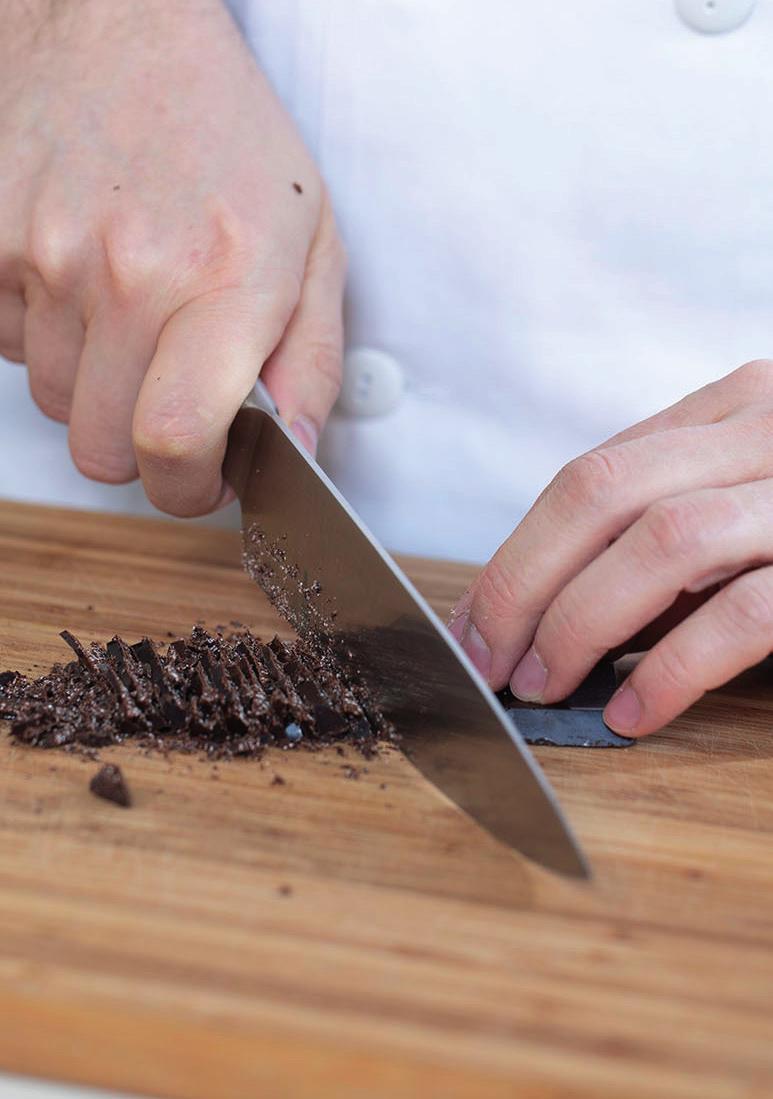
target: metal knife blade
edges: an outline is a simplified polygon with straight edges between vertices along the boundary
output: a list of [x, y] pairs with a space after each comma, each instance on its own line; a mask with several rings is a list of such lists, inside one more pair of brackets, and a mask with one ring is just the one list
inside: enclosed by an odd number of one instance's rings
[[598, 748], [609, 748], [616, 749], [630, 747], [637, 743], [633, 739], [619, 736], [611, 731], [603, 722], [602, 711], [593, 709], [577, 710], [555, 707], [519, 707], [506, 710], [508, 718], [514, 721], [521, 735], [528, 744], [559, 747]]
[[636, 740], [616, 734], [603, 722], [603, 710], [617, 688], [617, 678], [614, 665], [609, 659], [602, 659], [591, 671], [584, 681], [560, 705], [542, 706], [523, 702], [515, 698], [507, 687], [496, 695], [509, 719], [513, 721], [527, 744], [585, 748], [622, 748], [635, 746]]
[[223, 474], [241, 499], [244, 566], [301, 635], [317, 627], [332, 632], [337, 647], [344, 649], [380, 710], [395, 724], [401, 737], [401, 746], [414, 765], [443, 793], [493, 835], [544, 866], [574, 877], [589, 877], [589, 867], [545, 777], [485, 682], [429, 606], [367, 529], [317, 464], [308, 456], [279, 417], [266, 389], [260, 382], [233, 420]]

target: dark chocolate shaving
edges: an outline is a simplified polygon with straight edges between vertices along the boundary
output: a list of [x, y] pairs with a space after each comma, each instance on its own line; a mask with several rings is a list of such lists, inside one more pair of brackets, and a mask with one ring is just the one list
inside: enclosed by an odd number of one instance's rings
[[127, 808], [131, 806], [131, 797], [130, 792], [120, 768], [113, 764], [105, 764], [92, 778], [89, 785], [91, 792], [101, 798]]
[[78, 658], [67, 665], [55, 665], [50, 673], [34, 681], [12, 672], [0, 674], [0, 718], [11, 722], [11, 735], [18, 742], [42, 748], [63, 748], [84, 753], [133, 738], [154, 749], [204, 752], [210, 758], [258, 757], [269, 744], [289, 750], [312, 749], [335, 742], [348, 742], [367, 756], [374, 753], [379, 742], [395, 738], [390, 727], [374, 721], [363, 687], [342, 675], [332, 659], [302, 641], [287, 643], [275, 638], [266, 645], [246, 630], [226, 637], [195, 627], [189, 639], [173, 641], [165, 651], [146, 638], [131, 646], [116, 636], [103, 647], [95, 643], [85, 647], [66, 630], [61, 634]]

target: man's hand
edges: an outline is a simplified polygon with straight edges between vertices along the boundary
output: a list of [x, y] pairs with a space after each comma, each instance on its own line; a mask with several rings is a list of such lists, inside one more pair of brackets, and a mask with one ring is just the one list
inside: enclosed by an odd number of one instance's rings
[[219, 0], [12, 0], [0, 38], [0, 164], [0, 353], [28, 365], [32, 395], [45, 414], [70, 424], [70, 448], [77, 467], [90, 478], [118, 483], [142, 476], [149, 498], [165, 511], [187, 516], [208, 512], [231, 498], [220, 473], [228, 427], [261, 368], [282, 415], [311, 450], [339, 390], [344, 257], [324, 188], [315, 167]]
[[773, 361], [753, 361], [575, 460], [562, 470], [474, 582], [453, 613], [450, 628], [495, 690], [508, 683], [521, 699], [553, 703], [569, 694], [603, 655], [624, 645], [632, 652], [645, 647], [640, 632], [654, 622], [657, 640], [607, 707], [604, 720], [616, 731], [640, 736], [659, 729], [702, 695], [768, 655], [773, 646]]

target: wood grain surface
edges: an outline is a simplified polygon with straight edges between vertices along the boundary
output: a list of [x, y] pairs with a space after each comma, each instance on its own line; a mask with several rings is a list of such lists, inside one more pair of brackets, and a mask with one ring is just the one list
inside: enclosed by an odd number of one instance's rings
[[[123, 766], [136, 801], [129, 811], [98, 800], [87, 792], [94, 765], [63, 753], [21, 749], [0, 735], [0, 1068], [181, 1099], [276, 1097], [459, 1097], [767, 1097], [773, 1095], [773, 690], [763, 670], [706, 699], [664, 733], [621, 752], [541, 748], [537, 753], [591, 859], [596, 878], [587, 885], [559, 879], [504, 849], [447, 802], [396, 752], [370, 763], [357, 780], [346, 779], [339, 755], [273, 751], [261, 762], [210, 763], [192, 756], [146, 757], [128, 747], [101, 753]], [[67, 655], [57, 631], [66, 626], [87, 640], [187, 632], [198, 618], [213, 626], [238, 618], [265, 636], [279, 626], [262, 597], [240, 571], [237, 536], [212, 528], [0, 504], [0, 665], [37, 673]], [[462, 565], [406, 559], [405, 568], [442, 614], [473, 572]]]

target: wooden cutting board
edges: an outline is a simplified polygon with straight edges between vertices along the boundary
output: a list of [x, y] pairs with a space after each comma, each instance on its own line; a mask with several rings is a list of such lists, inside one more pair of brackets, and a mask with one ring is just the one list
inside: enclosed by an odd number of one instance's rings
[[[86, 787], [95, 766], [63, 753], [21, 749], [0, 736], [0, 1067], [11, 1070], [184, 1099], [402, 1097], [767, 1097], [773, 1093], [773, 688], [759, 672], [708, 698], [663, 734], [621, 751], [542, 749], [537, 753], [592, 861], [596, 878], [588, 885], [561, 880], [507, 851], [448, 803], [397, 753], [367, 764], [330, 753], [273, 752], [262, 761], [212, 764], [193, 757], [145, 757], [128, 747], [102, 753], [121, 762], [136, 798], [130, 811], [93, 798]], [[0, 504], [0, 666], [38, 672], [67, 655], [57, 631], [66, 626], [87, 640], [185, 633], [198, 618], [211, 627], [238, 619], [264, 635], [279, 626], [262, 597], [240, 572], [237, 535], [208, 528]], [[474, 570], [455, 564], [406, 559], [405, 568], [442, 615]], [[345, 778], [347, 762], [362, 773]]]

